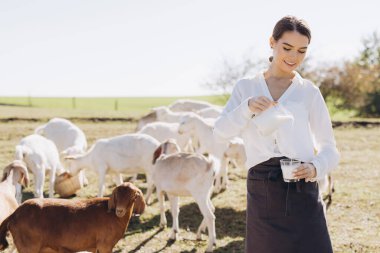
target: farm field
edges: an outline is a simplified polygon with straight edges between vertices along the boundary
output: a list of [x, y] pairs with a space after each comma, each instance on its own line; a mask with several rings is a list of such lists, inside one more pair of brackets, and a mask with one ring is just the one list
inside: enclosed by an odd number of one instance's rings
[[[340, 127], [335, 129], [336, 138], [342, 157], [339, 168], [332, 173], [335, 180], [335, 192], [332, 205], [328, 211], [327, 218], [332, 241], [335, 252], [347, 253], [352, 252], [380, 252], [380, 150], [380, 127], [359, 128], [345, 127]], [[171, 223], [170, 211], [166, 212], [169, 227], [163, 230], [159, 230], [159, 207], [154, 194], [154, 201], [152, 205], [147, 207], [145, 212], [139, 219], [133, 218], [125, 234], [125, 238], [119, 241], [114, 251], [126, 253], [181, 252], [187, 253], [204, 252], [207, 244], [207, 234], [202, 241], [196, 241], [195, 232], [202, 219], [199, 209], [191, 198], [182, 198], [180, 202], [180, 239], [174, 243], [168, 241]], [[228, 253], [243, 252], [244, 244], [246, 195], [245, 197], [245, 185], [246, 171], [233, 169], [229, 172], [230, 184], [226, 191], [213, 196], [212, 201], [216, 208], [216, 222], [217, 246], [214, 251]], [[0, 123], [0, 171], [13, 159], [15, 146], [22, 137], [32, 133], [35, 128], [51, 115], [45, 116], [49, 109], [29, 108], [35, 110], [33, 115], [24, 112], [30, 118], [38, 118], [34, 121], [12, 120]], [[75, 122], [86, 134], [90, 145], [97, 139], [133, 132], [135, 126], [134, 122], [115, 121], [95, 122], [79, 119]], [[82, 198], [95, 197], [97, 193], [97, 175], [90, 171], [85, 171], [89, 181], [89, 186], [80, 190], [75, 198]], [[33, 178], [32, 185], [24, 189], [23, 200], [33, 197]], [[136, 185], [146, 192], [146, 185], [144, 176], [140, 175]], [[110, 194], [114, 186], [110, 178], [107, 178], [106, 189], [106, 195]], [[9, 107], [0, 107], [1, 118]], [[130, 175], [124, 175], [124, 180], [128, 179]], [[15, 116], [14, 112], [7, 112]]]
[[[164, 105], [168, 105], [174, 101], [183, 97], [143, 97], [103, 98], [50, 98], [6, 97], [0, 97], [0, 117], [3, 118], [7, 115], [10, 117], [19, 115], [19, 117], [27, 116], [27, 118], [34, 117], [50, 117], [59, 115], [67, 117], [72, 116], [70, 117], [96, 116], [100, 114], [105, 115], [108, 117], [133, 117], [140, 116], [148, 112], [150, 108]], [[225, 103], [225, 97], [221, 96], [202, 96], [200, 97], [191, 97], [194, 99], [222, 105]]]
[[[168, 105], [176, 100], [189, 97], [129, 97], [115, 98], [116, 97], [103, 98], [99, 97], [95, 98], [69, 98], [65, 97], [53, 98], [42, 97], [38, 98], [18, 97], [0, 97], [0, 120], [11, 118], [31, 119], [47, 120], [52, 117], [61, 117], [78, 119], [86, 118], [103, 120], [112, 119], [136, 119], [149, 112], [151, 108], [159, 106]], [[348, 110], [343, 110], [334, 106], [334, 101], [327, 101], [331, 117], [333, 121], [343, 121], [341, 122], [354, 121], [380, 122], [380, 118], [364, 118], [356, 117], [354, 111]], [[192, 99], [204, 101], [223, 106], [227, 102], [227, 97], [222, 95], [209, 96], [190, 97]]]

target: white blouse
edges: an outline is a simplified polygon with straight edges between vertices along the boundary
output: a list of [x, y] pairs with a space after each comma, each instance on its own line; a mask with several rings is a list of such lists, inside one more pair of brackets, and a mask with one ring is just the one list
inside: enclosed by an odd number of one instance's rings
[[265, 80], [263, 71], [256, 76], [252, 79], [243, 79], [237, 82], [221, 116], [215, 121], [214, 132], [215, 135], [224, 139], [229, 139], [236, 136], [240, 136], [244, 140], [247, 156], [246, 167], [250, 168], [273, 157], [280, 157], [285, 156], [291, 158], [298, 159], [304, 162], [310, 162], [315, 166], [317, 173], [316, 179], [322, 179], [328, 172], [337, 167], [340, 157], [333, 134], [332, 126], [328, 110], [324, 100], [318, 88], [311, 81], [304, 79], [297, 73], [293, 79], [291, 84], [288, 88], [277, 101], [294, 116], [294, 121], [282, 125], [272, 134], [268, 136], [261, 135], [256, 126], [252, 120], [252, 113], [248, 106], [248, 100], [252, 97], [265, 96], [273, 100]]

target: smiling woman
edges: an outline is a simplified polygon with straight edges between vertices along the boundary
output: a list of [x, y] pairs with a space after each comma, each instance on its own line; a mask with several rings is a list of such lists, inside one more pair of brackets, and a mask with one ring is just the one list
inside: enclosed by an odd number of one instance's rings
[[311, 34], [309, 29], [306, 24], [306, 23], [298, 21], [294, 17], [288, 16], [279, 21], [274, 28], [273, 33], [270, 39], [270, 45], [273, 51], [274, 56], [269, 57], [270, 62], [272, 62], [274, 58], [278, 61], [282, 61], [291, 68], [296, 67], [303, 61], [308, 46], [311, 40]]
[[[238, 135], [244, 139], [247, 156], [246, 168], [250, 168], [247, 177], [247, 202], [246, 253], [273, 253], [278, 252], [289, 253], [298, 252], [321, 253], [332, 253], [332, 248], [321, 201], [319, 196], [317, 180], [321, 179], [337, 166], [339, 158], [327, 107], [319, 90], [314, 84], [300, 76], [295, 70], [303, 62], [311, 37], [310, 29], [304, 21], [292, 16], [286, 16], [277, 22], [270, 40], [270, 46], [273, 50], [269, 68], [261, 72], [252, 79], [243, 79], [237, 83], [221, 116], [215, 123], [214, 134], [220, 137], [228, 139]], [[296, 182], [285, 182], [282, 174], [280, 160], [289, 158], [297, 160], [298, 164], [291, 174]], [[281, 107], [291, 119], [275, 125], [282, 113], [275, 114]], [[276, 126], [274, 131], [266, 131], [268, 127]], [[264, 116], [270, 124], [261, 123]]]

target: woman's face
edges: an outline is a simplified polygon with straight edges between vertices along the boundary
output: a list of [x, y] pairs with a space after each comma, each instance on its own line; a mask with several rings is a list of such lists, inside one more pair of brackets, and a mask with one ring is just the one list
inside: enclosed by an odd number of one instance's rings
[[289, 73], [296, 69], [300, 65], [304, 59], [306, 54], [307, 48], [309, 44], [309, 40], [307, 36], [303, 35], [296, 31], [289, 31], [283, 33], [282, 37], [277, 41], [272, 37], [270, 39], [270, 44], [273, 49], [273, 59], [272, 64], [275, 64], [278, 68], [284, 72]]

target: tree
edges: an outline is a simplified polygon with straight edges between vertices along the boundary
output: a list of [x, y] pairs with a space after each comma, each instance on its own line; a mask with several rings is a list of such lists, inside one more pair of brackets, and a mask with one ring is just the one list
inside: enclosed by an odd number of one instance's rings
[[229, 97], [233, 87], [237, 81], [243, 78], [251, 76], [268, 64], [263, 59], [257, 58], [250, 56], [242, 59], [239, 63], [234, 63], [231, 59], [223, 58], [220, 68], [214, 76], [205, 81], [202, 85], [223, 95], [223, 99], [227, 100]]
[[[257, 74], [257, 72], [267, 67], [269, 63], [269, 61], [265, 59], [255, 57], [251, 54], [245, 54], [249, 56], [247, 56], [240, 60], [240, 62], [236, 63], [229, 59], [223, 58], [220, 68], [216, 74], [208, 80], [203, 83], [203, 87], [204, 86], [219, 93], [223, 95], [225, 101], [228, 99], [233, 87], [237, 81], [243, 78], [251, 77]], [[298, 71], [303, 77], [311, 79], [311, 80], [316, 79], [309, 63], [308, 58], [300, 67]]]
[[338, 76], [337, 79], [337, 83], [334, 88], [334, 95], [341, 98], [342, 102], [341, 106], [345, 108], [357, 110], [358, 114], [362, 116], [380, 116], [380, 41], [379, 36], [376, 32], [363, 40], [363, 48], [357, 57], [352, 61], [346, 61], [341, 71], [337, 71]]

